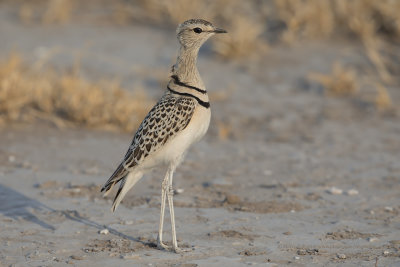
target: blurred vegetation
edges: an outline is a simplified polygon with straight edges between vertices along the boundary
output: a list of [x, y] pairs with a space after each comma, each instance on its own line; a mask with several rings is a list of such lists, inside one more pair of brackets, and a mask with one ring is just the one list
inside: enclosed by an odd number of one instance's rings
[[34, 66], [28, 68], [17, 54], [11, 54], [8, 59], [0, 63], [0, 125], [12, 122], [32, 122], [40, 120], [49, 121], [61, 128], [66, 126], [83, 125], [94, 128], [111, 129], [133, 131], [150, 108], [153, 103], [147, 99], [145, 93], [138, 93], [132, 95], [120, 87], [117, 82], [107, 81], [91, 82], [80, 77], [76, 69], [64, 74], [57, 73], [48, 68]]
[[[27, 24], [62, 24], [77, 20], [83, 20], [95, 23], [126, 25], [142, 23], [165, 27], [175, 28], [177, 24], [189, 18], [198, 17], [208, 20], [230, 31], [225, 37], [212, 39], [212, 48], [222, 58], [241, 61], [264, 58], [275, 44], [295, 45], [303, 40], [318, 39], [330, 40], [340, 38], [361, 43], [365, 54], [371, 63], [368, 72], [362, 72], [355, 67], [334, 63], [331, 74], [310, 73], [307, 78], [311, 81], [316, 81], [324, 87], [328, 95], [339, 96], [357, 95], [365, 83], [372, 84], [376, 91], [376, 95], [373, 101], [379, 110], [386, 110], [393, 106], [386, 86], [400, 86], [400, 54], [398, 48], [400, 33], [400, 1], [386, 0], [256, 0], [250, 1], [228, 0], [206, 0], [202, 1], [180, 0], [116, 0], [112, 1], [100, 0], [79, 1], [75, 0], [36, 0], [28, 1], [17, 0], [13, 1], [2, 1], [16, 6], [16, 13], [20, 21]], [[18, 120], [23, 117], [19, 109], [24, 110], [29, 109], [31, 116], [48, 116], [56, 114], [53, 120], [60, 124], [71, 122], [96, 127], [103, 125], [111, 126], [124, 130], [130, 130], [135, 127], [130, 118], [134, 113], [134, 120], [143, 116], [147, 102], [143, 100], [144, 96], [132, 97], [117, 85], [108, 83], [106, 91], [104, 85], [95, 84], [82, 80], [75, 74], [64, 74], [59, 78], [49, 71], [46, 75], [39, 75], [32, 70], [26, 69], [14, 55], [1, 64], [0, 91], [0, 120], [4, 122]], [[377, 75], [377, 79], [372, 80], [369, 76], [370, 71]], [[33, 90], [33, 94], [27, 94], [28, 90]], [[7, 103], [11, 98], [15, 104]], [[93, 96], [88, 99], [85, 94]], [[127, 104], [133, 102], [138, 105]]]

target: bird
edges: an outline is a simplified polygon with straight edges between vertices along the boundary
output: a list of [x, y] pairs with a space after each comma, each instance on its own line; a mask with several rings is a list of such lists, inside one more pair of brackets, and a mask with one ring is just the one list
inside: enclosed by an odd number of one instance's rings
[[[165, 93], [149, 112], [142, 122], [134, 135], [133, 139], [122, 161], [101, 189], [105, 196], [109, 194], [114, 186], [120, 183], [119, 187], [114, 199], [111, 210], [114, 212], [128, 191], [141, 179], [144, 174], [154, 168], [164, 166], [167, 170], [161, 185], [161, 204], [160, 219], [157, 240], [157, 248], [178, 253], [186, 251], [178, 247], [176, 236], [175, 221], [173, 202], [173, 175], [177, 167], [182, 161], [189, 147], [201, 139], [209, 128], [211, 114], [208, 93], [198, 71], [196, 63], [200, 47], [212, 36], [216, 34], [227, 33], [225, 29], [217, 28], [211, 23], [203, 19], [189, 19], [178, 25], [176, 33], [180, 46], [176, 63], [172, 66], [170, 78]], [[168, 200], [172, 232], [172, 247], [165, 245], [162, 240], [165, 208], [166, 200]]]

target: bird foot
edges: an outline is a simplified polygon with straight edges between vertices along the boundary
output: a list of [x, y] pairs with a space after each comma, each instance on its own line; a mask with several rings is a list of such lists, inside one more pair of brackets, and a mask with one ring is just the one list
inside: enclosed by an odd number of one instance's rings
[[182, 254], [183, 253], [192, 251], [192, 249], [184, 248], [174, 247], [173, 251], [178, 254]]
[[167, 250], [167, 251], [171, 250], [171, 247], [164, 244], [163, 242], [159, 241], [157, 243], [157, 248], [161, 250]]
[[192, 251], [192, 249], [185, 248], [181, 248], [177, 246], [175, 247], [168, 246], [166, 245], [162, 242], [158, 241], [157, 244], [157, 248], [160, 250], [172, 251], [178, 254], [182, 254], [183, 253]]

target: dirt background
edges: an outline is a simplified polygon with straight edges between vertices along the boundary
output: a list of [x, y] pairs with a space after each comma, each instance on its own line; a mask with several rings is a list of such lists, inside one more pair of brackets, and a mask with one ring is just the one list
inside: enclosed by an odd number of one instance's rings
[[[123, 156], [133, 133], [120, 133], [78, 128], [58, 128], [47, 122], [5, 125], [0, 131], [0, 266], [143, 266], [232, 266], [251, 265], [274, 266], [400, 266], [400, 124], [399, 111], [400, 89], [395, 86], [388, 89], [394, 106], [390, 112], [379, 113], [371, 103], [352, 97], [331, 97], [324, 93], [322, 86], [303, 78], [310, 72], [328, 72], [333, 62], [341, 60], [360, 66], [369, 65], [368, 59], [360, 52], [360, 44], [343, 40], [315, 41], [289, 46], [277, 46], [261, 58], [241, 62], [218, 59], [207, 44], [200, 53], [199, 70], [211, 95], [213, 117], [209, 131], [204, 139], [193, 147], [174, 177], [177, 232], [179, 245], [193, 250], [181, 255], [155, 249], [159, 217], [160, 188], [165, 169], [157, 169], [145, 176], [127, 196], [114, 214], [110, 212], [111, 200], [102, 197], [99, 190]], [[145, 25], [95, 25], [82, 21], [56, 25], [24, 25], [14, 18], [12, 8], [2, 5], [0, 11], [0, 57], [4, 58], [15, 49], [31, 62], [56, 46], [64, 51], [49, 60], [55, 69], [68, 69], [74, 62], [76, 53], [81, 53], [80, 66], [82, 73], [90, 79], [118, 77], [128, 89], [135, 90], [135, 86], [144, 87], [148, 96], [155, 101], [165, 90], [155, 76], [166, 75], [176, 56], [177, 46], [174, 29]], [[170, 240], [169, 215], [166, 211], [165, 239]], [[100, 234], [106, 228], [109, 234]]]

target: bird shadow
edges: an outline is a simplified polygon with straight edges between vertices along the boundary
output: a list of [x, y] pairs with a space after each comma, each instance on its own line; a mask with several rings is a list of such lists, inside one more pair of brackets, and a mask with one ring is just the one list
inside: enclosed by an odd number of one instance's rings
[[157, 245], [156, 243], [151, 241], [147, 242], [131, 236], [129, 236], [118, 231], [108, 226], [97, 223], [82, 216], [75, 210], [66, 210], [68, 211], [63, 211], [61, 212], [67, 219], [80, 223], [84, 224], [88, 226], [96, 228], [98, 230], [102, 230], [107, 229], [110, 233], [114, 235], [131, 241], [140, 243], [145, 246], [153, 248], [158, 246]]
[[107, 229], [110, 234], [117, 236], [121, 238], [140, 243], [145, 246], [152, 248], [158, 246], [152, 241], [147, 242], [131, 236], [122, 233], [110, 227], [98, 223], [94, 221], [90, 220], [79, 214], [79, 212], [75, 210], [56, 210], [34, 199], [28, 197], [7, 186], [0, 184], [0, 214], [7, 217], [17, 220], [23, 219], [38, 225], [47, 230], [57, 230], [54, 226], [40, 219], [31, 212], [30, 209], [48, 212], [51, 214], [63, 215], [66, 219], [92, 227], [98, 230]]
[[18, 192], [4, 185], [0, 184], [0, 213], [7, 217], [11, 218], [15, 220], [23, 219], [29, 221], [49, 230], [55, 230], [55, 227], [41, 220], [29, 211], [29, 209], [40, 210], [48, 210], [48, 207], [37, 201], [33, 199], [29, 198]]

